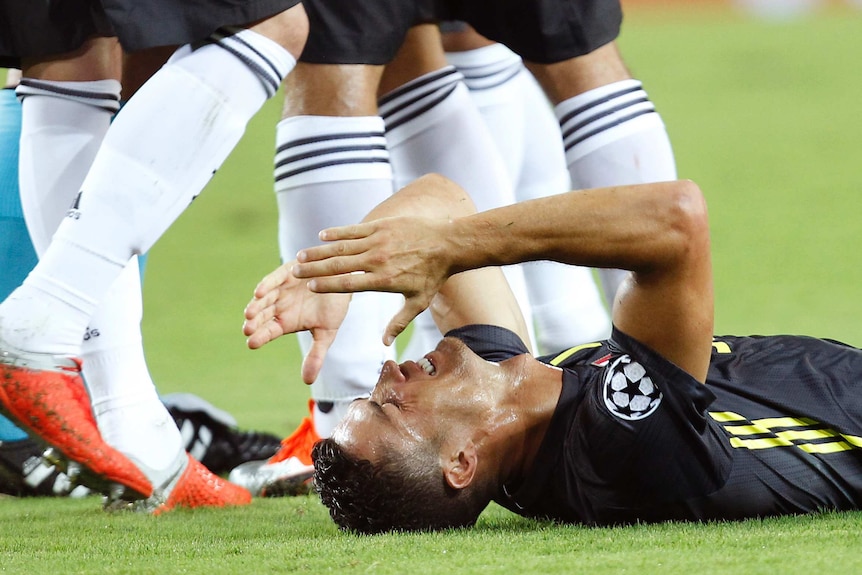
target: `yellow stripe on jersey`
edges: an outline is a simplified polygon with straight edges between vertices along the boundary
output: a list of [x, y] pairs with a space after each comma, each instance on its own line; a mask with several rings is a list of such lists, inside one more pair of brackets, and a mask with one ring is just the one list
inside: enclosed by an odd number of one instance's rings
[[778, 418], [765, 418], [756, 420], [757, 424], [762, 426], [771, 428], [778, 427], [813, 426], [816, 425], [820, 425], [819, 422], [809, 418], [780, 417]]
[[746, 419], [740, 415], [732, 412], [709, 412], [709, 415], [715, 420], [719, 422], [738, 421], [746, 421]]
[[[774, 433], [775, 436], [791, 441], [798, 440], [810, 440], [821, 439], [840, 436], [837, 432], [827, 429], [811, 429], [807, 430], [792, 430], [782, 431]], [[756, 435], [772, 433], [769, 427], [761, 425], [759, 421], [755, 421], [750, 425], [739, 425], [725, 426], [725, 429], [733, 435]]]
[[862, 437], [853, 436], [851, 435], [841, 434], [844, 439], [853, 446], [858, 448], [862, 448]]
[[850, 450], [854, 447], [843, 441], [839, 441], [837, 442], [832, 442], [817, 444], [802, 444], [798, 445], [799, 448], [809, 453], [832, 453]]
[[730, 440], [731, 446], [735, 448], [745, 448], [754, 450], [770, 448], [782, 446], [793, 446], [794, 444], [790, 441], [776, 437], [757, 439], [741, 439], [733, 436]]
[[814, 430], [789, 430], [776, 433], [777, 436], [791, 441], [794, 441], [823, 439], [831, 437], [837, 437], [841, 434], [829, 429], [816, 429]]
[[[832, 429], [825, 428], [818, 422], [809, 418], [786, 417], [764, 418], [750, 421], [735, 412], [708, 412], [715, 421], [723, 424], [722, 427], [733, 436], [729, 440], [732, 447], [756, 450], [769, 448], [794, 446], [808, 453], [823, 454], [840, 452], [862, 447], [862, 437], [842, 434]], [[774, 431], [775, 428], [798, 428]], [[758, 435], [762, 437], [750, 437]]]
[[717, 341], [713, 340], [712, 347], [715, 348], [716, 352], [722, 354], [730, 354], [731, 350], [730, 346], [725, 342], [721, 341]]
[[725, 426], [725, 429], [733, 435], [753, 435], [766, 434], [770, 433], [770, 429], [756, 425], [734, 425], [732, 426]]
[[593, 343], [588, 343], [579, 345], [568, 349], [561, 353], [555, 357], [550, 361], [550, 365], [557, 366], [570, 356], [584, 349], [594, 348], [599, 347], [602, 345], [600, 342], [595, 342]]

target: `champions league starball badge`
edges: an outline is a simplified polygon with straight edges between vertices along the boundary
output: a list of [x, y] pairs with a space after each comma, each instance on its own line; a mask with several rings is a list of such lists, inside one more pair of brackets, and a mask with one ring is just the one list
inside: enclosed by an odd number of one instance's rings
[[608, 369], [604, 383], [604, 397], [605, 403], [611, 413], [622, 419], [633, 421], [645, 418], [652, 414], [662, 401], [662, 394], [652, 381], [641, 364], [637, 362], [633, 362], [629, 355], [623, 355], [614, 361]]

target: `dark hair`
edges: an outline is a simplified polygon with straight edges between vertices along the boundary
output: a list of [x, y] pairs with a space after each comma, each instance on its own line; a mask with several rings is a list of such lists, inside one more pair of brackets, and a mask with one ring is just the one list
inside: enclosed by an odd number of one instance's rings
[[365, 534], [399, 531], [436, 530], [472, 526], [491, 498], [476, 495], [480, 489], [452, 489], [446, 482], [436, 453], [420, 448], [405, 456], [386, 453], [376, 465], [369, 461], [352, 457], [331, 438], [316, 442], [311, 453], [315, 469], [314, 484], [323, 504], [329, 508], [330, 516], [342, 530]]

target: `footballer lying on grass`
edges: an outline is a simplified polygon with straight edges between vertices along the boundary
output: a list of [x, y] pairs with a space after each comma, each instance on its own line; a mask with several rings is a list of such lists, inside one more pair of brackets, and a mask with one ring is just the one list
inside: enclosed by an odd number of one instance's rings
[[[862, 393], [854, 388], [862, 375], [862, 351], [836, 342], [804, 337], [713, 337], [713, 294], [708, 223], [704, 198], [695, 183], [681, 181], [573, 192], [475, 214], [466, 193], [444, 177], [428, 176], [413, 183], [375, 209], [362, 224], [322, 231], [323, 245], [305, 250], [261, 281], [246, 312], [249, 346], [258, 347], [284, 333], [310, 329], [316, 341], [303, 372], [311, 382], [350, 302], [346, 293], [371, 290], [403, 293], [406, 305], [390, 324], [383, 339], [389, 344], [416, 314], [430, 306], [445, 339], [419, 361], [387, 362], [371, 395], [354, 402], [342, 423], [314, 449], [315, 484], [334, 521], [342, 528], [359, 532], [436, 529], [472, 525], [491, 500], [525, 516], [599, 525], [646, 521], [732, 519], [856, 507], [862, 495]], [[497, 266], [542, 259], [576, 265], [614, 267], [632, 271], [615, 298], [612, 338], [536, 359], [527, 351], [523, 321]]]

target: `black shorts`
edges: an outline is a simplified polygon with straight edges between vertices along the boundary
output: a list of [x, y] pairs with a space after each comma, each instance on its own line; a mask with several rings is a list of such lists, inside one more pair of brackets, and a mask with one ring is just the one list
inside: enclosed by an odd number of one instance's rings
[[552, 63], [587, 54], [616, 39], [619, 34], [622, 20], [622, 12], [619, 0], [438, 0], [438, 16], [443, 20], [462, 20], [470, 24], [480, 33], [486, 37], [507, 46], [525, 60], [538, 63]]
[[392, 60], [400, 47], [409, 28], [419, 24], [436, 21], [433, 0], [304, 0], [303, 4], [308, 14], [310, 25], [309, 37], [299, 61], [317, 64], [356, 64], [385, 65]]
[[63, 2], [34, 2], [30, 0], [4, 0], [0, 5], [0, 66], [7, 68], [21, 68], [20, 57], [38, 57], [69, 52], [79, 48], [87, 38], [95, 36], [115, 36], [113, 28], [105, 15], [99, 0], [67, 0]]
[[38, 57], [69, 52], [79, 48], [87, 38], [94, 36], [117, 36], [125, 50], [134, 51], [153, 47], [180, 45], [205, 39], [221, 26], [248, 24], [279, 13], [297, 4], [301, 0], [248, 0], [240, 2], [233, 0], [52, 0], [37, 2], [30, 0], [4, 0], [0, 9], [0, 64], [4, 67], [20, 67], [20, 57]]
[[310, 20], [309, 38], [299, 61], [326, 64], [363, 64], [384, 65], [391, 61], [402, 43], [408, 29], [414, 25], [441, 20], [462, 20], [469, 23], [486, 37], [504, 44], [527, 60], [542, 63], [556, 62], [586, 54], [614, 40], [619, 34], [622, 16], [619, 0], [362, 0], [304, 0], [304, 4]]

